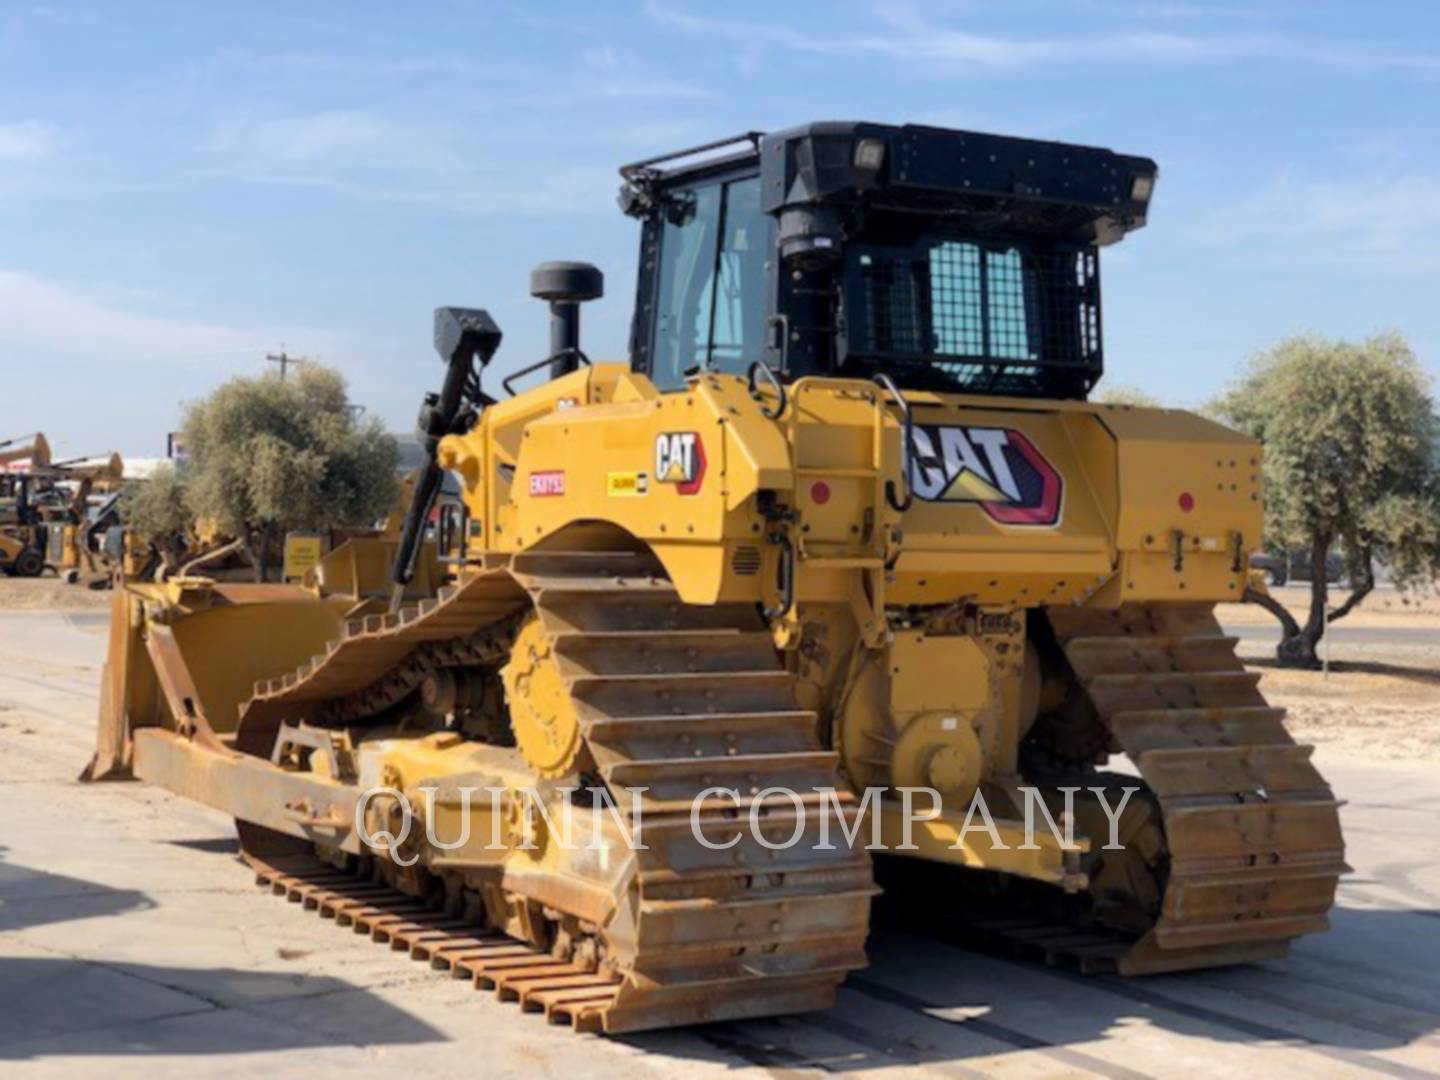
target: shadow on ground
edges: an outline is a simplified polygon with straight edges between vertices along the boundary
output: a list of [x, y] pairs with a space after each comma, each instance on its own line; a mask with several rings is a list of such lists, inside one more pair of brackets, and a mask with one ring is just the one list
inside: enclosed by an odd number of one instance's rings
[[77, 919], [116, 915], [127, 911], [154, 907], [154, 903], [144, 894], [136, 891], [116, 889], [95, 883], [18, 865], [5, 860], [8, 849], [0, 846], [0, 932], [14, 932], [32, 926]]
[[[1139, 1025], [1170, 1034], [1264, 1048], [1279, 1045], [1310, 1052], [1349, 1068], [1405, 1077], [1440, 1076], [1377, 1055], [1422, 1041], [1434, 1045], [1440, 1026], [1440, 977], [1418, 958], [1440, 951], [1440, 925], [1435, 912], [1347, 909], [1338, 913], [1336, 939], [1349, 938], [1348, 948], [1335, 953], [1308, 941], [1288, 959], [1266, 964], [1143, 978], [1085, 975], [965, 945], [943, 935], [923, 936], [891, 928], [877, 931], [870, 943], [871, 968], [849, 977], [834, 1010], [790, 1018], [730, 1022], [627, 1038], [638, 1049], [742, 1067], [846, 1073], [900, 1064], [951, 1065], [950, 1071], [965, 1076], [964, 1060], [1026, 1050], [1049, 1059], [1059, 1071], [1078, 1070], [1130, 1080], [1148, 1075], [1099, 1056], [1086, 1044]], [[1377, 942], [1387, 942], [1410, 966], [1400, 971], [1376, 951], [1368, 961], [1362, 956]]]
[[[899, 1064], [942, 1066], [948, 1074], [971, 1075], [964, 1062], [1022, 1051], [1045, 1058], [1054, 1069], [1132, 1080], [1147, 1074], [1098, 1054], [1091, 1044], [1133, 1028], [1259, 1048], [1285, 1045], [1349, 1068], [1406, 1077], [1437, 1076], [1378, 1056], [1422, 1041], [1440, 1047], [1440, 975], [1426, 960], [1440, 953], [1440, 911], [1346, 907], [1336, 910], [1333, 933], [1304, 940], [1288, 960], [1252, 966], [1137, 979], [1084, 975], [984, 949], [934, 916], [882, 919], [870, 943], [871, 967], [849, 978], [834, 1010], [797, 1017], [731, 1022], [629, 1036], [622, 1040], [639, 1051], [670, 1057], [680, 1073], [688, 1060], [765, 1068], [778, 1075], [801, 1069], [840, 1074]], [[221, 1054], [310, 1047], [441, 1042], [447, 1036], [362, 987], [335, 978], [239, 969], [171, 967], [46, 955], [11, 955], [0, 962], [0, 1062], [43, 1056]], [[146, 896], [0, 862], [0, 929], [11, 931], [58, 919], [114, 915], [152, 905]], [[536, 1039], [575, 1039], [515, 1010], [514, 1023], [533, 1023]], [[226, 841], [180, 841], [181, 845], [218, 853], [230, 849]], [[416, 969], [397, 955], [396, 974]], [[476, 1010], [476, 1025], [497, 1020]]]
[[237, 836], [226, 836], [164, 841], [170, 845], [196, 851], [213, 854], [223, 854], [238, 855], [240, 851], [240, 844]]
[[[1391, 677], [1427, 685], [1440, 686], [1440, 669], [1409, 666], [1376, 661], [1331, 661], [1330, 671], [1335, 674], [1357, 673]], [[1272, 657], [1257, 657], [1245, 656], [1244, 663], [1248, 667], [1279, 671], [1292, 671], [1303, 673], [1304, 669], [1287, 668]]]
[[[42, 1057], [73, 1056], [229, 1054], [344, 1045], [401, 1045], [444, 1041], [446, 1035], [364, 989], [340, 979], [224, 968], [194, 969], [60, 957], [8, 957], [0, 961], [0, 1000], [6, 1003], [0, 1014], [0, 1062]], [[318, 1023], [301, 1020], [293, 1011], [301, 1003], [308, 1019], [329, 1011]]]
[[[64, 955], [60, 948], [31, 946], [22, 932], [28, 928], [65, 921], [119, 916], [157, 907], [147, 895], [0, 861], [0, 933], [8, 938], [0, 944], [0, 1062], [43, 1056], [217, 1054], [342, 1045], [399, 1045], [443, 1041], [447, 1036], [362, 987], [333, 977], [226, 967], [174, 967]], [[125, 932], [124, 920], [114, 923], [117, 937]]]

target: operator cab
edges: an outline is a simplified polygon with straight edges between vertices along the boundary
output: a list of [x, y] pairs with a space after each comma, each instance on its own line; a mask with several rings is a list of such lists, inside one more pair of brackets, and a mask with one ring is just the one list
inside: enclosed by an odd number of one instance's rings
[[700, 370], [744, 374], [759, 360], [784, 380], [817, 374], [865, 378], [887, 373], [905, 388], [1083, 400], [1102, 374], [1098, 249], [1143, 225], [1158, 169], [1153, 161], [1094, 148], [910, 125], [819, 123], [770, 134], [752, 133], [623, 167], [620, 206], [642, 221], [640, 268], [631, 343], [632, 364], [664, 390], [680, 390]]

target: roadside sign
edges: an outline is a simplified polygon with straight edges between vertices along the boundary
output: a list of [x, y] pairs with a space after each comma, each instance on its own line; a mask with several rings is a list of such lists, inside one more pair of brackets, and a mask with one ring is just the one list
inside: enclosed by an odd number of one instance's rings
[[307, 571], [315, 567], [322, 556], [322, 540], [319, 534], [311, 533], [289, 532], [285, 538], [283, 575], [286, 581], [299, 581], [303, 579]]

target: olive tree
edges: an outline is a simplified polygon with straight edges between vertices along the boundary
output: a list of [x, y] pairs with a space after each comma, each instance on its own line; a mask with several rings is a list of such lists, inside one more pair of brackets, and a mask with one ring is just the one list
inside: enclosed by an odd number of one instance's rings
[[350, 406], [343, 378], [335, 370], [311, 363], [287, 379], [276, 373], [230, 380], [204, 400], [188, 405], [182, 427], [189, 461], [185, 471], [187, 509], [196, 518], [209, 518], [223, 532], [246, 541], [254, 548], [257, 576], [263, 578], [275, 545], [286, 530], [368, 526], [386, 513], [396, 497], [396, 444], [375, 418], [360, 420]]
[[121, 497], [121, 519], [129, 532], [141, 541], [154, 546], [166, 564], [173, 565], [181, 555], [185, 535], [190, 523], [184, 482], [171, 464], [162, 465], [147, 479], [127, 481]]
[[1157, 397], [1139, 388], [1123, 384], [1116, 384], [1103, 387], [1091, 396], [1091, 400], [1105, 404], [1152, 408], [1161, 407], [1162, 403]]
[[[1289, 666], [1316, 666], [1316, 647], [1328, 622], [1346, 617], [1374, 589], [1376, 562], [1386, 564], [1399, 589], [1434, 581], [1440, 572], [1440, 474], [1435, 455], [1436, 426], [1429, 380], [1405, 339], [1389, 332], [1357, 343], [1312, 336], [1287, 339], [1254, 359], [1238, 381], [1211, 408], [1220, 419], [1262, 440], [1267, 539], [1288, 549], [1309, 550], [1311, 581], [1310, 609], [1303, 625], [1278, 601], [1252, 590], [1246, 596], [1274, 613], [1284, 628], [1277, 659]], [[1338, 545], [1346, 560], [1349, 595], [1334, 608], [1328, 607], [1327, 558]]]

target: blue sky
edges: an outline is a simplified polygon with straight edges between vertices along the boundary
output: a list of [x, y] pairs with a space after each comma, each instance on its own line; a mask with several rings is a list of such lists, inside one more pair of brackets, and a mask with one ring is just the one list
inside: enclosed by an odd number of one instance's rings
[[160, 454], [181, 407], [232, 374], [259, 372], [268, 349], [319, 356], [347, 373], [354, 397], [400, 430], [410, 430], [420, 397], [442, 374], [429, 345], [431, 309], [445, 303], [488, 307], [507, 334], [493, 376], [539, 358], [547, 334], [543, 307], [526, 294], [529, 267], [547, 258], [590, 259], [607, 272], [608, 298], [586, 308], [586, 350], [613, 359], [625, 355], [636, 243], [635, 226], [614, 207], [619, 163], [725, 134], [821, 119], [912, 121], [1096, 144], [1156, 158], [1162, 170], [1148, 227], [1104, 255], [1103, 275], [1108, 381], [1141, 386], [1181, 405], [1205, 401], [1254, 351], [1299, 330], [1358, 336], [1393, 326], [1409, 336], [1432, 374], [1440, 367], [1440, 2], [1100, 0], [842, 0], [822, 4], [647, 0], [577, 3], [56, 3], [0, 0], [0, 437], [42, 428], [64, 453]]

